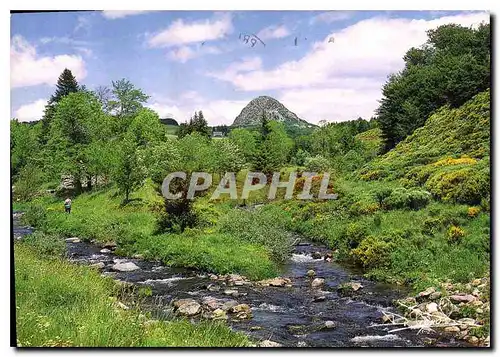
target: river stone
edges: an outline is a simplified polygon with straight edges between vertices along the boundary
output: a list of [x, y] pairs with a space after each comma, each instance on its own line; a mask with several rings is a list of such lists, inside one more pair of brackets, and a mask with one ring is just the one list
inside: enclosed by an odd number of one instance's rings
[[269, 340], [265, 340], [259, 343], [259, 347], [281, 347], [283, 346], [279, 343]]
[[134, 254], [132, 257], [132, 258], [137, 259], [144, 259], [144, 258], [143, 254]]
[[477, 286], [481, 284], [481, 279], [474, 279], [472, 282], [472, 284], [473, 286]]
[[439, 311], [438, 310], [438, 306], [435, 302], [431, 302], [426, 305], [426, 308], [427, 312], [431, 313]]
[[280, 287], [288, 285], [286, 284], [291, 284], [291, 280], [287, 278], [278, 277], [276, 278], [268, 279], [259, 281], [258, 284], [264, 286], [271, 286]]
[[72, 238], [67, 238], [66, 237], [65, 242], [70, 243], [78, 243], [82, 241], [77, 237], [70, 237]]
[[210, 296], [209, 296], [202, 298], [202, 304], [208, 307], [209, 309], [214, 310], [219, 309], [222, 305], [222, 303], [215, 298]]
[[452, 295], [450, 296], [450, 300], [456, 303], [464, 302], [467, 303], [476, 300], [476, 297], [472, 295], [468, 294], [464, 295]]
[[234, 300], [230, 300], [223, 303], [221, 309], [225, 311], [229, 310], [238, 305], [238, 302]]
[[91, 264], [90, 267], [98, 268], [99, 269], [103, 269], [105, 266], [106, 265], [102, 262], [98, 262], [98, 263]]
[[181, 299], [174, 302], [174, 306], [177, 307], [177, 311], [181, 314], [183, 315], [190, 316], [195, 315], [200, 311], [201, 305], [194, 300], [192, 299]]
[[228, 317], [225, 311], [221, 309], [217, 309], [213, 311], [211, 317], [214, 320], [226, 320]]
[[446, 332], [452, 333], [456, 333], [460, 332], [460, 328], [457, 326], [447, 326], [449, 327], [445, 327], [444, 330]]
[[251, 308], [246, 304], [239, 304], [237, 305], [232, 307], [231, 310], [231, 311], [235, 313], [244, 312], [250, 312], [251, 310]]
[[320, 252], [315, 252], [311, 254], [311, 257], [314, 259], [322, 259], [322, 256]]
[[442, 292], [437, 291], [429, 295], [429, 299], [432, 300], [436, 300], [440, 298], [442, 294], [440, 293]]
[[434, 287], [430, 287], [425, 290], [419, 293], [418, 296], [418, 297], [423, 298], [425, 298], [436, 292], [436, 291]]
[[335, 322], [333, 321], [325, 321], [324, 326], [325, 328], [330, 329], [335, 328], [336, 326]]
[[111, 250], [110, 250], [106, 248], [103, 249], [102, 250], [101, 248], [100, 253], [107, 254], [111, 253]]
[[311, 287], [314, 288], [315, 288], [319, 287], [323, 285], [325, 281], [325, 279], [321, 278], [315, 278], [311, 283]]
[[308, 270], [307, 272], [307, 276], [310, 277], [314, 277], [316, 274], [314, 270]]
[[112, 268], [114, 270], [123, 272], [127, 272], [134, 271], [140, 269], [137, 265], [132, 262], [125, 262], [123, 263], [118, 263], [113, 265]]
[[467, 338], [467, 342], [469, 342], [471, 344], [478, 344], [479, 340], [478, 337], [474, 336], [470, 336]]
[[230, 289], [223, 290], [225, 295], [236, 296], [234, 297], [238, 296], [238, 291], [236, 290]]

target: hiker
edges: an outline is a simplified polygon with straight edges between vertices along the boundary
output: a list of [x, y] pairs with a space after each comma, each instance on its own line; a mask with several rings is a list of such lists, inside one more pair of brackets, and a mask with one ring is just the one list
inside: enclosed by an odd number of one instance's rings
[[70, 198], [67, 198], [64, 202], [65, 212], [69, 214], [70, 212], [71, 214], [71, 204], [72, 202]]

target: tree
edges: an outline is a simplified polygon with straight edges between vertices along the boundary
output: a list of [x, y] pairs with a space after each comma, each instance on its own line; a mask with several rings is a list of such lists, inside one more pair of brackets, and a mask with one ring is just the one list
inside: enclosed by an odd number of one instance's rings
[[40, 147], [38, 142], [38, 138], [40, 134], [41, 124], [32, 125], [13, 119], [10, 123], [10, 141], [11, 163], [11, 172], [13, 176], [17, 175], [25, 165], [31, 162], [37, 161], [37, 154], [39, 153]]
[[209, 138], [211, 133], [210, 129], [207, 122], [204, 117], [202, 111], [198, 111], [200, 112], [195, 112], [194, 116], [190, 118], [189, 123], [181, 123], [179, 129], [178, 134], [178, 138], [182, 138], [192, 133], [196, 132], [203, 136]]
[[383, 97], [377, 110], [378, 122], [381, 129], [384, 143], [384, 151], [388, 151], [415, 130], [423, 125], [429, 116], [442, 106], [459, 107], [476, 94], [489, 88], [491, 83], [490, 66], [491, 38], [489, 24], [481, 24], [477, 29], [469, 28], [454, 24], [447, 24], [427, 32], [428, 38], [427, 42], [419, 48], [410, 48], [404, 57], [406, 67], [400, 72], [390, 76], [382, 91]]
[[272, 172], [278, 170], [288, 161], [291, 150], [293, 146], [293, 142], [287, 135], [284, 124], [273, 120], [266, 123], [263, 119], [263, 126], [265, 122], [265, 128], [262, 128], [262, 133], [266, 133], [259, 145], [258, 152], [254, 161], [254, 169], [261, 171], [267, 175], [272, 174]]
[[141, 90], [137, 88], [127, 79], [123, 79], [116, 81], [112, 81], [112, 90], [113, 98], [107, 102], [110, 110], [119, 118], [128, 118], [132, 117], [143, 107], [143, 103], [147, 102], [149, 96], [145, 94]]
[[107, 86], [98, 86], [94, 91], [94, 93], [97, 98], [101, 104], [102, 108], [103, 111], [108, 114], [110, 113], [110, 105], [109, 103], [111, 99], [112, 101], [112, 94], [113, 96], [111, 89]]
[[247, 129], [239, 128], [235, 128], [230, 132], [228, 137], [230, 141], [234, 143], [241, 151], [245, 158], [246, 162], [251, 162], [256, 154], [257, 152], [257, 137], [258, 133], [251, 131]]
[[121, 192], [125, 195], [124, 204], [128, 203], [130, 199], [130, 193], [140, 187], [143, 183], [146, 177], [147, 172], [144, 164], [143, 153], [137, 146], [132, 135], [127, 134], [115, 147], [117, 154], [116, 166], [113, 172], [113, 178]]
[[55, 93], [51, 96], [45, 108], [44, 115], [42, 119], [42, 132], [40, 136], [40, 141], [44, 144], [47, 142], [50, 128], [50, 125], [55, 113], [56, 105], [65, 97], [71, 93], [77, 93], [81, 88], [76, 79], [72, 73], [69, 69], [65, 68], [57, 80], [56, 89]]
[[100, 104], [94, 96], [87, 92], [70, 93], [62, 99], [57, 106], [51, 125], [46, 158], [47, 160], [44, 165], [52, 175], [70, 174], [73, 178], [77, 191], [81, 191], [82, 187], [82, 179], [92, 174], [89, 171], [87, 152], [86, 148], [98, 137], [107, 133], [103, 128], [103, 114], [100, 107]]

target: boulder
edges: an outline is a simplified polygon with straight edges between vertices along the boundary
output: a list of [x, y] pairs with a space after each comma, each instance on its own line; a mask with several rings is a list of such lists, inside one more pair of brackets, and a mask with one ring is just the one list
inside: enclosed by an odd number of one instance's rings
[[462, 303], [460, 302], [468, 303], [473, 301], [477, 299], [475, 296], [468, 294], [464, 294], [466, 295], [452, 295], [450, 296], [450, 300], [455, 303]]
[[230, 300], [223, 303], [221, 309], [225, 311], [231, 310], [234, 307], [238, 305], [238, 302], [234, 300]]
[[105, 265], [103, 262], [100, 262], [92, 264], [91, 263], [90, 267], [101, 269], [102, 269], [106, 266]]
[[314, 270], [308, 270], [306, 274], [307, 274], [308, 277], [314, 277], [316, 274]]
[[434, 287], [430, 287], [425, 290], [421, 292], [416, 296], [419, 298], [426, 298], [430, 296], [432, 294], [436, 292], [435, 288]]
[[100, 253], [107, 254], [111, 253], [111, 250], [110, 250], [106, 248], [103, 249], [102, 250], [101, 248]]
[[359, 290], [363, 288], [363, 286], [361, 283], [355, 282], [347, 282], [349, 283], [340, 284], [337, 289], [340, 292], [344, 294], [348, 294], [353, 292], [357, 292]]
[[468, 343], [476, 345], [479, 341], [478, 337], [474, 336], [469, 336], [466, 340]]
[[444, 330], [446, 332], [452, 333], [456, 333], [460, 332], [460, 328], [457, 326], [447, 326], [449, 327], [445, 327]]
[[234, 297], [238, 296], [238, 291], [236, 290], [230, 289], [223, 290], [225, 295], [236, 296]]
[[215, 310], [220, 308], [222, 307], [222, 303], [217, 299], [213, 297], [209, 296], [202, 298], [201, 304], [205, 306], [211, 310]]
[[438, 306], [435, 302], [431, 302], [426, 305], [426, 308], [427, 312], [431, 313], [439, 311], [438, 310]]
[[477, 286], [481, 284], [481, 282], [482, 284], [481, 279], [475, 279], [472, 281], [472, 285], [475, 286]]
[[281, 347], [283, 346], [279, 343], [269, 340], [265, 340], [261, 342], [260, 342], [258, 346], [261, 347]]
[[115, 249], [117, 245], [116, 242], [110, 241], [107, 242], [103, 244], [102, 245], [103, 248], [114, 249]]
[[224, 310], [220, 309], [217, 309], [213, 311], [211, 317], [214, 320], [225, 320], [228, 318], [226, 313]]
[[284, 286], [289, 285], [291, 284], [291, 280], [287, 278], [278, 277], [276, 278], [268, 279], [257, 282], [258, 285], [265, 286], [273, 286], [280, 287]]
[[174, 302], [174, 306], [177, 308], [177, 312], [183, 315], [187, 316], [191, 316], [195, 315], [200, 312], [201, 308], [201, 305], [194, 300], [192, 299], [181, 299]]
[[246, 304], [239, 304], [234, 306], [229, 310], [234, 313], [247, 312], [251, 312], [251, 308]]
[[336, 327], [336, 325], [334, 321], [325, 321], [324, 326], [327, 329], [331, 329]]
[[220, 290], [220, 286], [214, 284], [210, 284], [207, 286], [207, 290], [214, 292], [214, 291], [218, 291]]
[[112, 266], [112, 269], [116, 271], [125, 272], [134, 271], [140, 269], [137, 265], [132, 262], [125, 262], [121, 263], [117, 263]]
[[315, 278], [311, 283], [311, 287], [313, 288], [317, 288], [322, 286], [324, 284], [325, 280], [326, 279], [320, 278]]

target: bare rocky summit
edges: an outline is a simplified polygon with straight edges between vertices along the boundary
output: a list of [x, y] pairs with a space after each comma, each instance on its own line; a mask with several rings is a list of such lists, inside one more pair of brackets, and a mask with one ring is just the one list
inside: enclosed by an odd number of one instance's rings
[[267, 96], [259, 96], [249, 102], [233, 122], [232, 126], [238, 127], [259, 126], [263, 111], [269, 120], [275, 120], [283, 123], [287, 126], [304, 127], [311, 127], [315, 126], [300, 118], [294, 113], [287, 109], [284, 105], [274, 98]]

